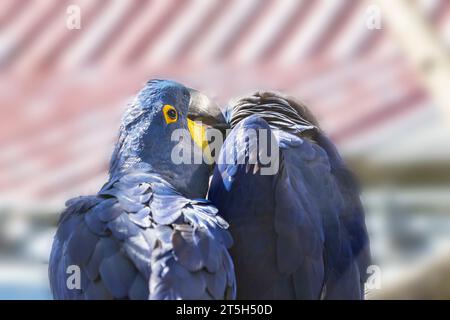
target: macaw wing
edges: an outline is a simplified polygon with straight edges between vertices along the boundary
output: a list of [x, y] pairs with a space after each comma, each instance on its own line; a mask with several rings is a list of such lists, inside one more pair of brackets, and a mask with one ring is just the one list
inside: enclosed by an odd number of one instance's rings
[[[68, 202], [68, 207], [62, 214], [54, 241], [50, 259], [49, 272], [50, 282], [54, 297], [60, 299], [204, 299], [234, 298], [234, 270], [226, 247], [231, 245], [231, 239], [224, 227], [226, 223], [216, 215], [217, 210], [206, 201], [189, 200], [171, 190], [158, 194], [152, 192], [151, 185], [165, 182], [157, 181], [148, 175], [139, 173], [122, 177], [103, 190], [98, 197], [81, 197]], [[71, 267], [77, 267], [80, 277], [79, 287], [74, 286]]]
[[[370, 243], [366, 227], [364, 210], [359, 197], [360, 191], [358, 186], [356, 180], [345, 164], [332, 142], [322, 133], [318, 133], [316, 137], [317, 142], [321, 148], [325, 151], [328, 157], [330, 166], [330, 172], [334, 182], [334, 189], [340, 191], [336, 194], [340, 195], [341, 210], [339, 212], [339, 217], [340, 223], [343, 227], [346, 242], [349, 242], [351, 250], [351, 263], [343, 264], [349, 266], [344, 273], [335, 270], [332, 263], [328, 266], [329, 274], [327, 281], [327, 285], [324, 291], [324, 298], [333, 299], [337, 299], [341, 297], [347, 297], [352, 291], [351, 298], [356, 297], [359, 289], [359, 297], [364, 299], [364, 284], [367, 279], [367, 269], [371, 262]], [[355, 275], [359, 275], [359, 287], [351, 280]]]
[[49, 266], [49, 278], [54, 297], [58, 299], [122, 299], [126, 298], [135, 299], [148, 299], [148, 278], [150, 274], [151, 233], [149, 229], [141, 228], [129, 218], [129, 214], [125, 211], [116, 198], [109, 198], [95, 197], [96, 201], [94, 206], [84, 205], [91, 197], [81, 197], [68, 203], [68, 207], [62, 214], [57, 232], [55, 236]]
[[[290, 153], [289, 149], [279, 151], [280, 142], [274, 139], [273, 132], [264, 120], [256, 116], [251, 116], [239, 123], [228, 136], [222, 148], [211, 184], [209, 195], [210, 199], [219, 209], [221, 213], [229, 223], [234, 242], [231, 253], [235, 265], [238, 287], [238, 298], [249, 299], [268, 299], [319, 298], [322, 287], [324, 275], [323, 266], [323, 241], [321, 237], [323, 233], [317, 212], [313, 212], [313, 204], [307, 193], [306, 186], [301, 183], [297, 166], [291, 166], [291, 159], [295, 154], [290, 154], [287, 162], [285, 153]], [[274, 150], [271, 163], [264, 162], [264, 157], [271, 153], [266, 150]], [[296, 143], [283, 139], [282, 144], [291, 143]], [[256, 142], [250, 142], [256, 135]], [[265, 141], [268, 148], [262, 147]]]
[[[234, 242], [231, 252], [235, 265], [238, 287], [238, 298], [263, 299], [284, 299], [301, 298], [316, 299], [322, 297], [330, 269], [341, 275], [352, 265], [351, 247], [340, 217], [344, 202], [340, 194], [339, 186], [331, 172], [327, 154], [321, 147], [309, 141], [281, 131], [271, 130], [266, 122], [255, 115], [245, 119], [234, 128], [224, 143], [211, 184], [209, 197], [229, 223]], [[260, 158], [262, 150], [254, 151], [243, 136], [243, 129], [264, 129], [267, 134], [276, 137], [276, 144], [280, 147], [279, 158], [273, 157], [274, 163], [278, 162], [278, 170], [267, 175], [262, 173], [263, 164], [252, 165], [251, 159]], [[356, 277], [353, 271], [346, 281], [354, 284], [352, 277]], [[360, 287], [358, 279], [356, 290], [359, 294]], [[264, 141], [270, 140], [267, 136]]]

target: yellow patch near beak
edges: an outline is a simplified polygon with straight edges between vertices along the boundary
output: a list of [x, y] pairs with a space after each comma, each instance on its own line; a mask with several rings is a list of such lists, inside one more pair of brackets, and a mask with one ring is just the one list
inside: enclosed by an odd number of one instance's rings
[[206, 126], [188, 119], [188, 128], [191, 136], [193, 140], [200, 149], [201, 149], [208, 160], [211, 160], [211, 152], [210, 152], [206, 134]]

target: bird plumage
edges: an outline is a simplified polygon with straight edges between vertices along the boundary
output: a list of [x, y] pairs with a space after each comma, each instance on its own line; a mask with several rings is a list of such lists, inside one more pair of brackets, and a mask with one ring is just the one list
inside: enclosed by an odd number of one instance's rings
[[[62, 299], [230, 299], [235, 297], [235, 282], [233, 265], [227, 249], [231, 246], [232, 240], [226, 229], [228, 225], [217, 213], [217, 209], [208, 201], [204, 199], [208, 185], [208, 167], [202, 164], [194, 165], [186, 164], [177, 166], [172, 163], [170, 152], [176, 142], [170, 140], [173, 130], [186, 127], [189, 99], [189, 91], [181, 85], [170, 81], [151, 81], [141, 91], [128, 109], [123, 119], [118, 141], [111, 160], [109, 180], [96, 195], [76, 198], [68, 201], [67, 206], [60, 218], [52, 249], [49, 266], [49, 277], [54, 298]], [[67, 284], [70, 266], [79, 267], [80, 288], [70, 288]], [[165, 105], [172, 105], [178, 113], [178, 120], [170, 124], [165, 124], [162, 110]], [[189, 138], [182, 142], [190, 144], [194, 152], [201, 152]]]
[[[369, 244], [364, 219], [364, 215], [353, 178], [332, 144], [319, 128], [315, 120], [303, 106], [287, 97], [276, 93], [259, 92], [233, 103], [228, 110], [228, 118], [233, 128], [223, 145], [210, 187], [209, 198], [218, 208], [223, 216], [230, 224], [230, 230], [235, 242], [231, 254], [234, 261], [238, 286], [237, 297], [245, 299], [362, 299], [367, 266], [370, 262]], [[261, 141], [271, 141], [279, 147], [279, 151], [271, 155], [272, 162], [278, 162], [274, 174], [262, 174], [263, 165], [261, 158], [266, 150], [259, 149]], [[263, 132], [263, 136], [256, 136], [256, 143], [251, 144], [245, 133], [248, 129]]]

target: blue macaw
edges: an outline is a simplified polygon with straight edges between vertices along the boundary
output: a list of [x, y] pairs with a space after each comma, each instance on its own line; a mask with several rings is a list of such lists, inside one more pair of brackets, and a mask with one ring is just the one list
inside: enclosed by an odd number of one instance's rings
[[[129, 106], [123, 118], [118, 141], [110, 163], [109, 180], [96, 195], [79, 197], [68, 201], [67, 206], [60, 218], [51, 253], [49, 267], [49, 277], [54, 298], [59, 299], [234, 299], [236, 290], [233, 264], [227, 249], [232, 245], [232, 239], [227, 230], [227, 223], [217, 213], [217, 209], [205, 198], [208, 187], [209, 167], [203, 162], [199, 164], [175, 164], [170, 155], [176, 144], [183, 143], [194, 155], [203, 152], [202, 129], [188, 117], [188, 113], [198, 117], [203, 112], [208, 111], [210, 120], [215, 119], [220, 112], [211, 109], [200, 94], [172, 81], [152, 80], [147, 83]], [[192, 133], [180, 141], [172, 141], [171, 136], [175, 129], [185, 129]], [[72, 276], [79, 276], [78, 285]]]
[[[230, 251], [235, 265], [238, 299], [363, 299], [367, 268], [370, 263], [369, 241], [366, 229], [363, 209], [360, 202], [358, 189], [354, 179], [332, 143], [320, 129], [317, 122], [305, 106], [295, 99], [276, 92], [257, 92], [252, 95], [237, 100], [229, 104], [225, 115], [232, 129], [221, 149], [211, 183], [208, 197], [230, 225], [230, 231], [235, 243]], [[277, 151], [270, 155], [271, 162], [260, 160], [270, 154], [262, 146]], [[260, 134], [246, 134], [252, 130]]]

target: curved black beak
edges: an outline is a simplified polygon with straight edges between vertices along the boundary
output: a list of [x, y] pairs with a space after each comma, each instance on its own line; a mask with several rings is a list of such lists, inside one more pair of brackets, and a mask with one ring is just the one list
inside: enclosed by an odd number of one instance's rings
[[216, 103], [204, 94], [194, 89], [189, 88], [190, 96], [190, 101], [188, 114], [188, 118], [194, 121], [200, 121], [205, 124], [221, 131], [224, 132], [229, 126], [218, 104]]

